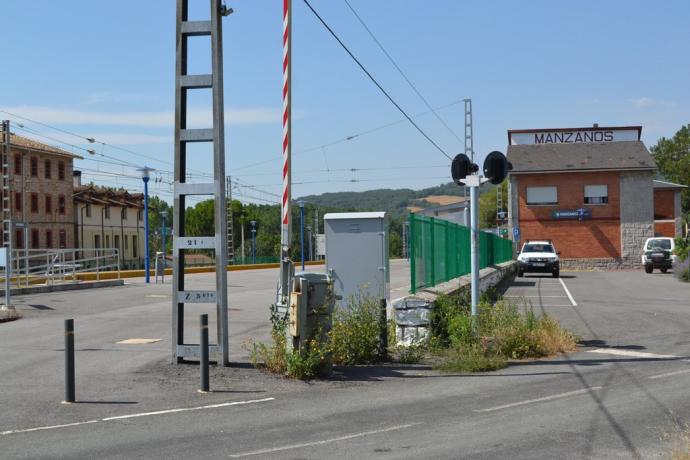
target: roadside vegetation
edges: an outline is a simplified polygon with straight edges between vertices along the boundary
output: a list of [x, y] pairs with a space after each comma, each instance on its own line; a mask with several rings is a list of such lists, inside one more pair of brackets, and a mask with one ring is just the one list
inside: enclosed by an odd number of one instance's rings
[[573, 334], [562, 327], [555, 319], [548, 315], [536, 315], [530, 305], [524, 303], [520, 305], [504, 300], [495, 298], [495, 293], [491, 291], [485, 294], [479, 304], [476, 322], [472, 320], [469, 300], [466, 294], [440, 297], [432, 316], [432, 336], [430, 342], [430, 349], [435, 356], [434, 368], [449, 372], [476, 372], [496, 370], [506, 366], [507, 360], [549, 357], [558, 353], [571, 351], [576, 348], [578, 338]]
[[379, 350], [379, 326], [378, 322], [379, 304], [376, 299], [362, 295], [350, 299], [347, 308], [335, 308], [331, 330], [325, 334], [317, 330], [313, 337], [308, 340], [306, 349], [301, 353], [288, 347], [286, 332], [287, 323], [285, 318], [281, 318], [274, 309], [271, 315], [272, 327], [272, 339], [270, 344], [259, 343], [251, 341], [244, 346], [250, 351], [250, 360], [255, 367], [292, 378], [309, 380], [318, 377], [327, 377], [331, 364], [342, 365], [356, 365], [376, 363], [384, 359]]
[[681, 281], [690, 282], [690, 237], [685, 238], [677, 237], [675, 241], [675, 253], [678, 257], [678, 262], [674, 271], [677, 272], [677, 276]]
[[[496, 298], [495, 291], [490, 290], [481, 297], [476, 322], [472, 320], [469, 298], [466, 292], [456, 295], [439, 297], [431, 316], [430, 335], [427, 340], [407, 346], [395, 345], [395, 326], [392, 321], [388, 323], [389, 348], [387, 352], [392, 361], [405, 364], [426, 363], [443, 372], [481, 372], [501, 369], [511, 360], [547, 357], [574, 350], [579, 339], [548, 315], [536, 315], [528, 304], [521, 305]], [[301, 354], [287, 346], [285, 318], [279, 318], [276, 312], [272, 313], [272, 340], [269, 344], [249, 342], [246, 346], [255, 367], [292, 378], [307, 379], [327, 376], [331, 363], [344, 366], [378, 363], [386, 359], [379, 348], [379, 305], [376, 299], [359, 296], [351, 299], [347, 308], [335, 308], [332, 329], [325, 335], [318, 331]]]

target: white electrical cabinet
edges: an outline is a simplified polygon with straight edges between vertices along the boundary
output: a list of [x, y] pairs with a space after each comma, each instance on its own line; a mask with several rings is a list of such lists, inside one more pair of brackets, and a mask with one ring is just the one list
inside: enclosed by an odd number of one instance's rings
[[367, 295], [378, 300], [383, 299], [390, 302], [390, 278], [388, 240], [388, 226], [385, 212], [358, 212], [354, 213], [329, 213], [324, 216], [326, 241], [326, 270], [332, 276], [337, 303], [342, 306], [347, 306], [350, 299], [359, 295]]

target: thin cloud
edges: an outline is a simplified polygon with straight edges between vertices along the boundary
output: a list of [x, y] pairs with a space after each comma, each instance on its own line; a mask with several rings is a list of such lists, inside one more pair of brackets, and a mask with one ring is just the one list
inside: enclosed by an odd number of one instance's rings
[[675, 103], [668, 101], [653, 98], [649, 97], [639, 97], [641, 98], [631, 99], [630, 101], [634, 107], [639, 108], [662, 107], [671, 107], [675, 106]]
[[[76, 125], [134, 126], [141, 127], [169, 127], [174, 125], [174, 117], [173, 112], [103, 112], [76, 110], [43, 106], [16, 106], [12, 107], [0, 107], [0, 109], [47, 124]], [[281, 108], [244, 108], [242, 109], [225, 109], [225, 123], [230, 125], [279, 123], [281, 119]], [[212, 119], [212, 111], [203, 109], [188, 109], [188, 125], [196, 127], [201, 126], [210, 126]]]

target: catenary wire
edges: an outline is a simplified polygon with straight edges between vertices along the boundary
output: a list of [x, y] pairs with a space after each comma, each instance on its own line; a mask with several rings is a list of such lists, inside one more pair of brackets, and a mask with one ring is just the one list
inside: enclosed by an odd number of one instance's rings
[[325, 21], [316, 11], [309, 2], [308, 0], [303, 0], [304, 2], [321, 23], [357, 64], [360, 68], [379, 89], [388, 99], [405, 117], [440, 153], [450, 160], [453, 158], [433, 140], [421, 129], [405, 111], [389, 94], [354, 55]]

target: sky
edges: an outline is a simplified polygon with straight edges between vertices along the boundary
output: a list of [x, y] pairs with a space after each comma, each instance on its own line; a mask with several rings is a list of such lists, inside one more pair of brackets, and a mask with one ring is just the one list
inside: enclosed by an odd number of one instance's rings
[[[450, 158], [464, 151], [464, 98], [472, 98], [475, 155], [480, 164], [487, 152], [507, 149], [507, 129], [633, 125], [643, 125], [642, 140], [649, 147], [690, 121], [690, 3], [685, 0], [657, 2], [624, 0], [600, 2], [413, 0], [348, 0], [414, 85], [450, 129], [439, 121], [383, 54], [343, 0], [310, 0], [313, 6], [391, 96]], [[75, 163], [86, 181], [138, 191], [143, 187], [136, 168], [145, 164], [156, 169], [150, 190], [170, 202], [172, 196], [175, 39], [175, 0], [120, 0], [116, 2], [85, 0], [0, 0], [0, 43], [4, 43], [0, 72], [0, 112], [0, 118], [11, 120], [16, 133], [57, 145], [86, 158]], [[381, 93], [321, 25], [302, 0], [293, 1], [293, 196], [377, 188], [422, 188], [450, 181], [450, 160], [419, 133]], [[226, 160], [226, 174], [235, 177], [234, 198], [261, 203], [278, 202], [281, 191], [282, 2], [278, 0], [228, 0], [235, 12], [223, 21]], [[206, 73], [210, 68], [210, 41], [199, 36], [190, 43], [190, 73]], [[210, 152], [198, 145], [188, 154], [194, 181], [203, 182], [213, 172]], [[195, 128], [210, 124], [210, 91], [189, 97], [190, 119]], [[207, 16], [209, 0], [190, 0], [192, 20]], [[82, 138], [95, 138], [96, 145]]]

